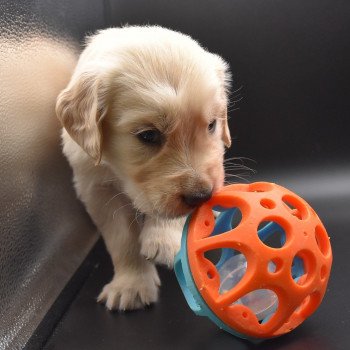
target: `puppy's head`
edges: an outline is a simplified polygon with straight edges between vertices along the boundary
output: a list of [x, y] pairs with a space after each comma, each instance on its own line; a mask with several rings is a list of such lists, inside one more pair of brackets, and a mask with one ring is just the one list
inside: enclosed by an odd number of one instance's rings
[[227, 121], [227, 93], [229, 77], [227, 64], [218, 56], [207, 52], [188, 36], [158, 27], [131, 27], [105, 30], [91, 38], [80, 59], [70, 84], [59, 96], [56, 111], [63, 125], [74, 140], [98, 163], [109, 166], [114, 172], [137, 209], [146, 214], [173, 217], [184, 215], [207, 199], [223, 185], [224, 177], [223, 160], [224, 146], [230, 146], [230, 136]]

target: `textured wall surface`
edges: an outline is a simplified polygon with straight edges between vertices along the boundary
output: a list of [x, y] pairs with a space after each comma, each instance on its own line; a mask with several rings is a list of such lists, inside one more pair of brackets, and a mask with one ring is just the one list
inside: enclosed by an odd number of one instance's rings
[[[82, 206], [77, 200], [71, 184], [71, 171], [61, 152], [59, 133], [60, 128], [54, 112], [55, 101], [58, 93], [66, 84], [75, 65], [79, 47], [79, 42], [85, 21], [80, 21], [78, 27], [69, 27], [64, 32], [64, 21], [59, 15], [73, 13], [51, 2], [30, 1], [0, 2], [0, 186], [0, 349], [13, 349], [22, 348], [60, 292], [85, 257], [97, 238], [96, 230], [91, 223]], [[52, 14], [53, 22], [49, 23], [45, 19], [50, 11], [56, 11], [57, 15]], [[77, 11], [72, 12], [77, 16]]]

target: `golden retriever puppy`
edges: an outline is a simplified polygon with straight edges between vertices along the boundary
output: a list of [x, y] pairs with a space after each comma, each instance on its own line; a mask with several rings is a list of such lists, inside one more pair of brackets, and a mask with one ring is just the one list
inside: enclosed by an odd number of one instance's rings
[[223, 160], [225, 145], [230, 146], [230, 136], [227, 121], [227, 92], [230, 78], [227, 65], [222, 58], [208, 52], [189, 36], [156, 26], [136, 27], [104, 29], [88, 39], [69, 84], [58, 97], [56, 109], [57, 115], [63, 126], [63, 150], [73, 169], [76, 191], [103, 237], [115, 268], [115, 274], [111, 282], [104, 287], [98, 299], [106, 304], [107, 308], [124, 310], [140, 308], [157, 300], [160, 281], [154, 263], [164, 264], [171, 267], [175, 256], [179, 249], [184, 216], [206, 200], [224, 184]]

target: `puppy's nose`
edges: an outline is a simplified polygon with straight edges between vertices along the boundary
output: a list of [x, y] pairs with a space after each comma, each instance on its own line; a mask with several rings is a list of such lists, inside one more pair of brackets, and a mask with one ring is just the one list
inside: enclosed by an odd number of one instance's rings
[[192, 207], [196, 207], [209, 200], [212, 196], [212, 190], [207, 190], [205, 191], [189, 193], [183, 195], [183, 200], [188, 206]]

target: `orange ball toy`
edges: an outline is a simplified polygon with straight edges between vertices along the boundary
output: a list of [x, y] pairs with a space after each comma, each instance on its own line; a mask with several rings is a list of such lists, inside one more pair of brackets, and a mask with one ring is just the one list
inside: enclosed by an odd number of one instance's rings
[[190, 216], [184, 229], [180, 253], [176, 256], [175, 271], [181, 287], [190, 306], [198, 315], [207, 316], [222, 328], [242, 338], [257, 339], [276, 337], [291, 331], [299, 325], [317, 309], [324, 297], [330, 273], [332, 261], [332, 253], [328, 235], [321, 221], [315, 212], [304, 200], [294, 193], [278, 185], [271, 183], [261, 182], [250, 184], [238, 184], [227, 186], [200, 207]]

